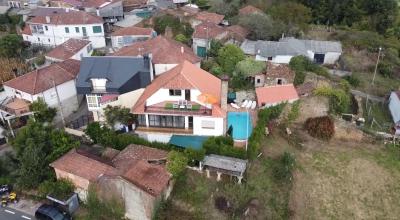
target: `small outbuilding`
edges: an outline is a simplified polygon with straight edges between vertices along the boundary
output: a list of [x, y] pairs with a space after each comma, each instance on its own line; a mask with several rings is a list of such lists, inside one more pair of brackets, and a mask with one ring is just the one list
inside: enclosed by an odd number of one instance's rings
[[240, 184], [243, 178], [243, 176], [246, 170], [247, 164], [247, 162], [249, 161], [236, 158], [218, 155], [212, 154], [206, 156], [205, 157], [202, 163], [200, 163], [200, 170], [201, 170], [205, 169], [207, 174], [208, 179], [210, 176], [210, 171], [215, 171], [217, 175], [217, 181], [221, 181], [221, 175], [224, 174], [231, 176], [237, 177], [238, 181], [239, 185]]

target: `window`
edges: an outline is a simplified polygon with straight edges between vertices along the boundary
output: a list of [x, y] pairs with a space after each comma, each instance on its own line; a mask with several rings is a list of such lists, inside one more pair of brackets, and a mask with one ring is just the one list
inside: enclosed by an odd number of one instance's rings
[[272, 57], [271, 57], [266, 58], [270, 61], [274, 58]]
[[65, 27], [65, 33], [69, 33], [69, 28], [67, 27]]
[[205, 120], [201, 121], [201, 128], [206, 129], [215, 129], [215, 122], [213, 121], [208, 120]]
[[31, 28], [32, 33], [40, 34], [44, 34], [43, 26], [41, 25], [32, 25], [30, 26]]
[[277, 79], [277, 83], [278, 85], [282, 85], [283, 84], [283, 80], [281, 79]]
[[100, 103], [101, 96], [99, 95], [86, 95], [87, 99], [87, 103], [89, 108], [95, 108], [100, 107], [99, 103]]
[[138, 115], [138, 119], [137, 117], [138, 121], [138, 125], [141, 126], [146, 126], [146, 115]]
[[79, 27], [75, 27], [75, 32], [78, 33], [80, 32]]
[[91, 27], [93, 28], [93, 33], [102, 33], [102, 29], [101, 26], [95, 26]]
[[257, 83], [261, 83], [261, 79], [258, 78], [257, 81]]
[[45, 26], [45, 30], [48, 31], [48, 26]]
[[169, 91], [169, 95], [172, 96], [181, 96], [181, 90], [174, 90], [170, 89]]
[[185, 120], [184, 116], [176, 116], [158, 115], [149, 115], [149, 126], [152, 127], [156, 127], [175, 128], [184, 128], [185, 126]]

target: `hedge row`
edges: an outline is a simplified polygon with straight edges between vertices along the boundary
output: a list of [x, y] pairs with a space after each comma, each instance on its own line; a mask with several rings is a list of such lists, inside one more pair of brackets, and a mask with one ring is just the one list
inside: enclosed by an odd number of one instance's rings
[[246, 159], [247, 155], [245, 150], [241, 148], [235, 148], [233, 145], [233, 140], [231, 137], [219, 136], [217, 137], [211, 137], [207, 139], [203, 145], [203, 149], [205, 150], [207, 154], [214, 154], [232, 157], [244, 159]]
[[259, 110], [258, 115], [258, 119], [256, 127], [253, 130], [252, 134], [249, 139], [248, 142], [248, 148], [247, 157], [250, 159], [254, 159], [259, 153], [261, 146], [262, 137], [265, 135], [265, 126], [266, 128], [268, 122], [279, 117], [282, 111], [285, 104], [281, 104], [279, 105]]

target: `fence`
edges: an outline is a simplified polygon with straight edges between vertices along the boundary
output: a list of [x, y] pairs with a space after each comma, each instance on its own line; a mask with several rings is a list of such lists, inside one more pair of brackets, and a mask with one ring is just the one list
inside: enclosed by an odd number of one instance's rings
[[77, 129], [78, 129], [85, 126], [94, 121], [93, 115], [84, 115], [80, 117], [79, 118], [68, 123], [67, 126], [68, 128]]

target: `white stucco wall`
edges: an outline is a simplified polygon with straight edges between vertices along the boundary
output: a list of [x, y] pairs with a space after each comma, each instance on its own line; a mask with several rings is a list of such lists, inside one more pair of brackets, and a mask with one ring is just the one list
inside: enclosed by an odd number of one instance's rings
[[169, 70], [178, 65], [179, 64], [154, 64], [154, 68], [155, 74], [156, 76], [161, 74]]
[[[222, 118], [206, 117], [194, 116], [193, 119], [193, 133], [194, 135], [211, 136], [218, 136], [223, 135], [224, 127], [224, 119]], [[210, 128], [206, 128], [202, 127], [203, 120], [204, 121], [214, 122], [214, 128], [212, 129]]]
[[[75, 38], [84, 39], [91, 41], [94, 48], [101, 48], [105, 46], [104, 28], [102, 23], [96, 24], [87, 24], [65, 25], [41, 24], [43, 27], [44, 34], [33, 33], [30, 35], [23, 34], [23, 39], [30, 42], [34, 44], [40, 44], [50, 46], [56, 46], [61, 44], [71, 38]], [[100, 33], [93, 33], [93, 26], [100, 26], [102, 30]], [[87, 37], [83, 37], [83, 28], [86, 28]], [[67, 26], [69, 30], [69, 33], [66, 33], [65, 29]], [[79, 27], [79, 31], [77, 34], [75, 27]], [[30, 26], [33, 24], [25, 24]], [[47, 25], [47, 31], [45, 28]]]
[[[131, 35], [129, 36], [133, 38], [133, 42], [131, 43], [120, 45], [118, 42], [119, 38], [123, 38], [123, 36], [111, 36], [112, 47], [118, 49], [122, 47], [131, 45], [139, 40], [143, 40], [141, 39], [146, 38], [148, 39], [151, 38], [151, 35]], [[122, 41], [123, 43], [123, 39], [121, 39]]]
[[266, 108], [278, 105], [285, 102], [289, 103], [289, 104], [294, 102], [300, 99], [297, 98], [295, 99], [285, 100], [285, 101], [273, 103], [267, 103], [266, 105], [262, 106], [262, 103], [256, 103], [258, 104], [260, 108]]
[[398, 123], [400, 120], [400, 101], [396, 93], [395, 92], [391, 92], [389, 99], [389, 109], [391, 113], [392, 117], [394, 123]]
[[209, 44], [207, 44], [207, 39], [193, 38], [193, 43], [192, 45], [193, 51], [197, 56], [197, 47], [206, 47], [208, 51], [209, 47]]
[[[160, 89], [148, 98], [146, 102], [146, 106], [150, 106], [164, 101], [174, 101], [185, 100], [185, 90], [181, 90], [181, 95], [179, 96], [170, 96], [169, 93], [169, 89]], [[200, 102], [197, 99], [197, 98], [201, 93], [199, 90], [195, 89], [191, 89], [190, 92], [190, 101], [196, 102], [203, 105], [205, 104]]]
[[173, 134], [171, 133], [158, 133], [146, 132], [136, 131], [136, 132], [139, 136], [140, 137], [145, 139], [151, 142], [155, 142], [168, 143], [170, 140]]
[[[293, 56], [283, 56], [279, 55], [279, 56], [272, 57], [272, 60], [269, 61], [275, 63], [288, 64]], [[268, 58], [260, 56], [261, 55], [256, 55], [256, 56], [255, 60], [260, 61], [267, 61], [268, 59]]]
[[325, 54], [324, 64], [333, 64], [338, 61], [341, 55], [341, 53], [329, 52]]

